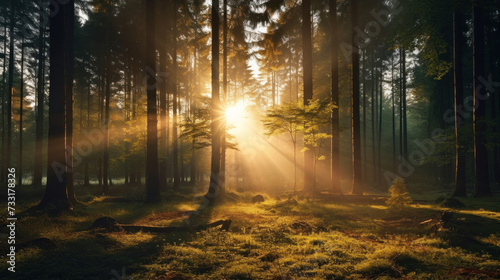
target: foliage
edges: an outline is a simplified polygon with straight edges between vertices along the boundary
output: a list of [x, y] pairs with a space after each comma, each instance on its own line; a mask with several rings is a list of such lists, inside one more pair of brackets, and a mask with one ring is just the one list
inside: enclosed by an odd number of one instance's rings
[[304, 135], [304, 147], [302, 150], [303, 152], [307, 150], [307, 147], [312, 147], [318, 160], [323, 158], [320, 154], [321, 147], [324, 142], [323, 140], [328, 139], [332, 137], [330, 134], [323, 132], [322, 128], [327, 127], [330, 123], [330, 118], [332, 109], [337, 107], [328, 101], [321, 101], [316, 99], [311, 101], [309, 105], [305, 106], [302, 113], [301, 112], [304, 125], [302, 131]]
[[270, 136], [273, 135], [277, 135], [285, 133], [289, 134], [292, 142], [296, 144], [297, 134], [298, 132], [303, 130], [303, 121], [302, 117], [304, 110], [304, 106], [299, 102], [290, 102], [279, 106], [269, 109], [263, 121], [264, 126], [267, 131], [266, 135]]
[[400, 210], [407, 207], [412, 201], [412, 200], [407, 189], [404, 179], [400, 177], [396, 177], [393, 182], [393, 186], [392, 184], [389, 189], [390, 194], [390, 198], [385, 202], [392, 208]]
[[285, 133], [289, 135], [293, 143], [296, 143], [298, 133], [304, 134], [304, 143], [309, 146], [315, 148], [320, 147], [321, 140], [332, 137], [329, 134], [322, 132], [322, 128], [328, 126], [331, 110], [335, 107], [332, 103], [327, 101], [313, 100], [309, 105], [305, 106], [300, 102], [289, 102], [269, 109], [263, 121], [264, 126], [267, 131], [266, 135], [277, 135]]

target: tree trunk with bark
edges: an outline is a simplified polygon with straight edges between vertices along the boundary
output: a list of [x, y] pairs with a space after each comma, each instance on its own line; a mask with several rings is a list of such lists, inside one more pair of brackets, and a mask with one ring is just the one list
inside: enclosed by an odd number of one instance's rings
[[[303, 54], [303, 72], [304, 104], [305, 106], [309, 105], [313, 98], [313, 89], [312, 56], [311, 14], [311, 0], [303, 0], [302, 5], [302, 32]], [[304, 145], [307, 149], [304, 153], [304, 189], [311, 193], [315, 193], [314, 170], [313, 171], [314, 164], [314, 147], [308, 145]]]
[[358, 24], [358, 0], [352, 0], [351, 5], [351, 42], [354, 49], [352, 53], [352, 130], [352, 151], [353, 155], [352, 162], [353, 171], [352, 194], [363, 195], [362, 180], [361, 156], [360, 129], [360, 97], [359, 74], [359, 59], [358, 46], [355, 34], [354, 29]]
[[[340, 146], [339, 141], [340, 135], [339, 112], [339, 76], [338, 53], [339, 42], [338, 33], [336, 0], [329, 0], [329, 7], [330, 24], [331, 28], [330, 33], [331, 39], [331, 70], [332, 80], [331, 99], [335, 106], [332, 111], [332, 129], [331, 152], [331, 168], [330, 172], [331, 180], [331, 188], [334, 193], [341, 193], [340, 182], [340, 151], [339, 153]], [[295, 153], [295, 147], [293, 152]], [[295, 154], [294, 155], [294, 161], [295, 159]]]
[[463, 50], [465, 43], [465, 39], [463, 34], [464, 28], [463, 17], [459, 11], [455, 10], [453, 16], [453, 30], [454, 34], [453, 51], [454, 88], [455, 136], [455, 152], [456, 156], [455, 167], [455, 188], [452, 196], [463, 197], [467, 197], [466, 186], [466, 151], [464, 150], [465, 146], [460, 130], [462, 121], [460, 113], [464, 105], [463, 74], [463, 62], [462, 60]]
[[221, 115], [220, 110], [219, 81], [219, 0], [212, 0], [212, 13], [211, 17], [212, 35], [212, 76], [211, 80], [212, 84], [211, 111], [211, 129], [212, 133], [211, 160], [211, 169], [209, 190], [205, 196], [209, 205], [212, 205], [217, 202], [222, 200], [220, 193], [220, 145], [221, 137], [220, 128], [221, 130], [220, 119]]
[[36, 115], [35, 158], [34, 163], [33, 186], [42, 186], [42, 170], [43, 166], [42, 161], [43, 151], [43, 133], [44, 111], [44, 105], [45, 77], [44, 73], [45, 63], [45, 28], [44, 23], [45, 7], [40, 3], [39, 12], [39, 34], [38, 41], [39, 47], [38, 51], [37, 86], [37, 98]]
[[72, 9], [67, 9], [63, 6], [60, 11], [50, 18], [50, 78], [49, 111], [48, 146], [47, 173], [47, 186], [43, 197], [37, 208], [44, 209], [53, 212], [72, 209], [72, 205], [68, 197], [67, 188], [67, 173], [65, 132], [66, 128], [65, 121], [65, 101], [66, 97], [65, 60], [67, 57], [65, 45], [67, 38], [65, 30], [65, 18], [67, 13], [73, 13]]
[[486, 106], [487, 90], [481, 82], [485, 77], [484, 73], [485, 69], [485, 60], [484, 53], [485, 49], [484, 34], [484, 13], [482, 5], [476, 4], [473, 8], [473, 44], [474, 60], [473, 65], [474, 77], [474, 81], [473, 85], [474, 91], [473, 95], [474, 99], [473, 120], [474, 140], [474, 163], [475, 185], [474, 196], [476, 197], [492, 195], [489, 184], [488, 164], [488, 151], [486, 145], [486, 125], [485, 121], [486, 113]]
[[146, 183], [146, 203], [156, 203], [161, 201], [159, 185], [158, 152], [157, 123], [157, 116], [156, 93], [157, 86], [156, 67], [155, 31], [155, 0], [146, 0], [146, 58], [145, 72], [147, 76], [147, 134]]

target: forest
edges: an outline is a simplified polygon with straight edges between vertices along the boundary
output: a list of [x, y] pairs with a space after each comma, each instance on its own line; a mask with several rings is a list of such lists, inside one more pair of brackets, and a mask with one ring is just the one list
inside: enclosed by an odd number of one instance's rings
[[1, 141], [0, 180], [5, 189], [1, 192], [0, 275], [1, 279], [172, 279], [500, 279], [500, 9], [499, 0], [47, 0], [1, 0], [0, 5]]

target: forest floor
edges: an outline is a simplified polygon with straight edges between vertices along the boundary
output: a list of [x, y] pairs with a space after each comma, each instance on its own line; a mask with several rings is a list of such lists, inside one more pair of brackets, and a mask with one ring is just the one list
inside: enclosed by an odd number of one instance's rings
[[[111, 197], [95, 196], [98, 187], [78, 187], [81, 203], [72, 212], [53, 217], [45, 215], [31, 215], [20, 218], [16, 225], [16, 273], [7, 272], [6, 244], [7, 234], [1, 235], [0, 279], [107, 279], [322, 279], [500, 279], [500, 197], [459, 199], [467, 206], [457, 209], [446, 208], [435, 203], [438, 194], [422, 197], [405, 209], [397, 211], [389, 209], [381, 198], [356, 200], [351, 197], [323, 196], [313, 201], [265, 196], [266, 201], [256, 204], [251, 203], [252, 193], [236, 193], [231, 195], [236, 202], [197, 211], [201, 196], [190, 191], [166, 193], [161, 204], [147, 205], [141, 202], [144, 191], [143, 187], [113, 186]], [[165, 234], [110, 232], [89, 229], [94, 220], [102, 216], [113, 217], [118, 223], [154, 226], [182, 226], [208, 223], [223, 219], [231, 219], [232, 223], [229, 231], [220, 231], [219, 227], [197, 232], [174, 232]], [[42, 190], [26, 188], [17, 200], [25, 201], [20, 206], [19, 213], [34, 205]], [[48, 238], [40, 242], [29, 242], [40, 238]]]

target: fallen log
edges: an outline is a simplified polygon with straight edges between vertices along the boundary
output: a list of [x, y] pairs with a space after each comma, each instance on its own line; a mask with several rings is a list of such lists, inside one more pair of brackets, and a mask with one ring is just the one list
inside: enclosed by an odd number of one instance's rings
[[221, 226], [221, 231], [228, 231], [231, 224], [231, 220], [220, 220], [209, 224], [203, 225], [188, 226], [166, 227], [157, 227], [136, 225], [118, 224], [113, 218], [107, 217], [101, 217], [94, 221], [90, 229], [104, 229], [109, 232], [117, 232], [121, 231], [130, 232], [136, 232], [143, 231], [141, 232], [162, 233], [167, 233], [181, 231], [199, 231], [214, 227]]

